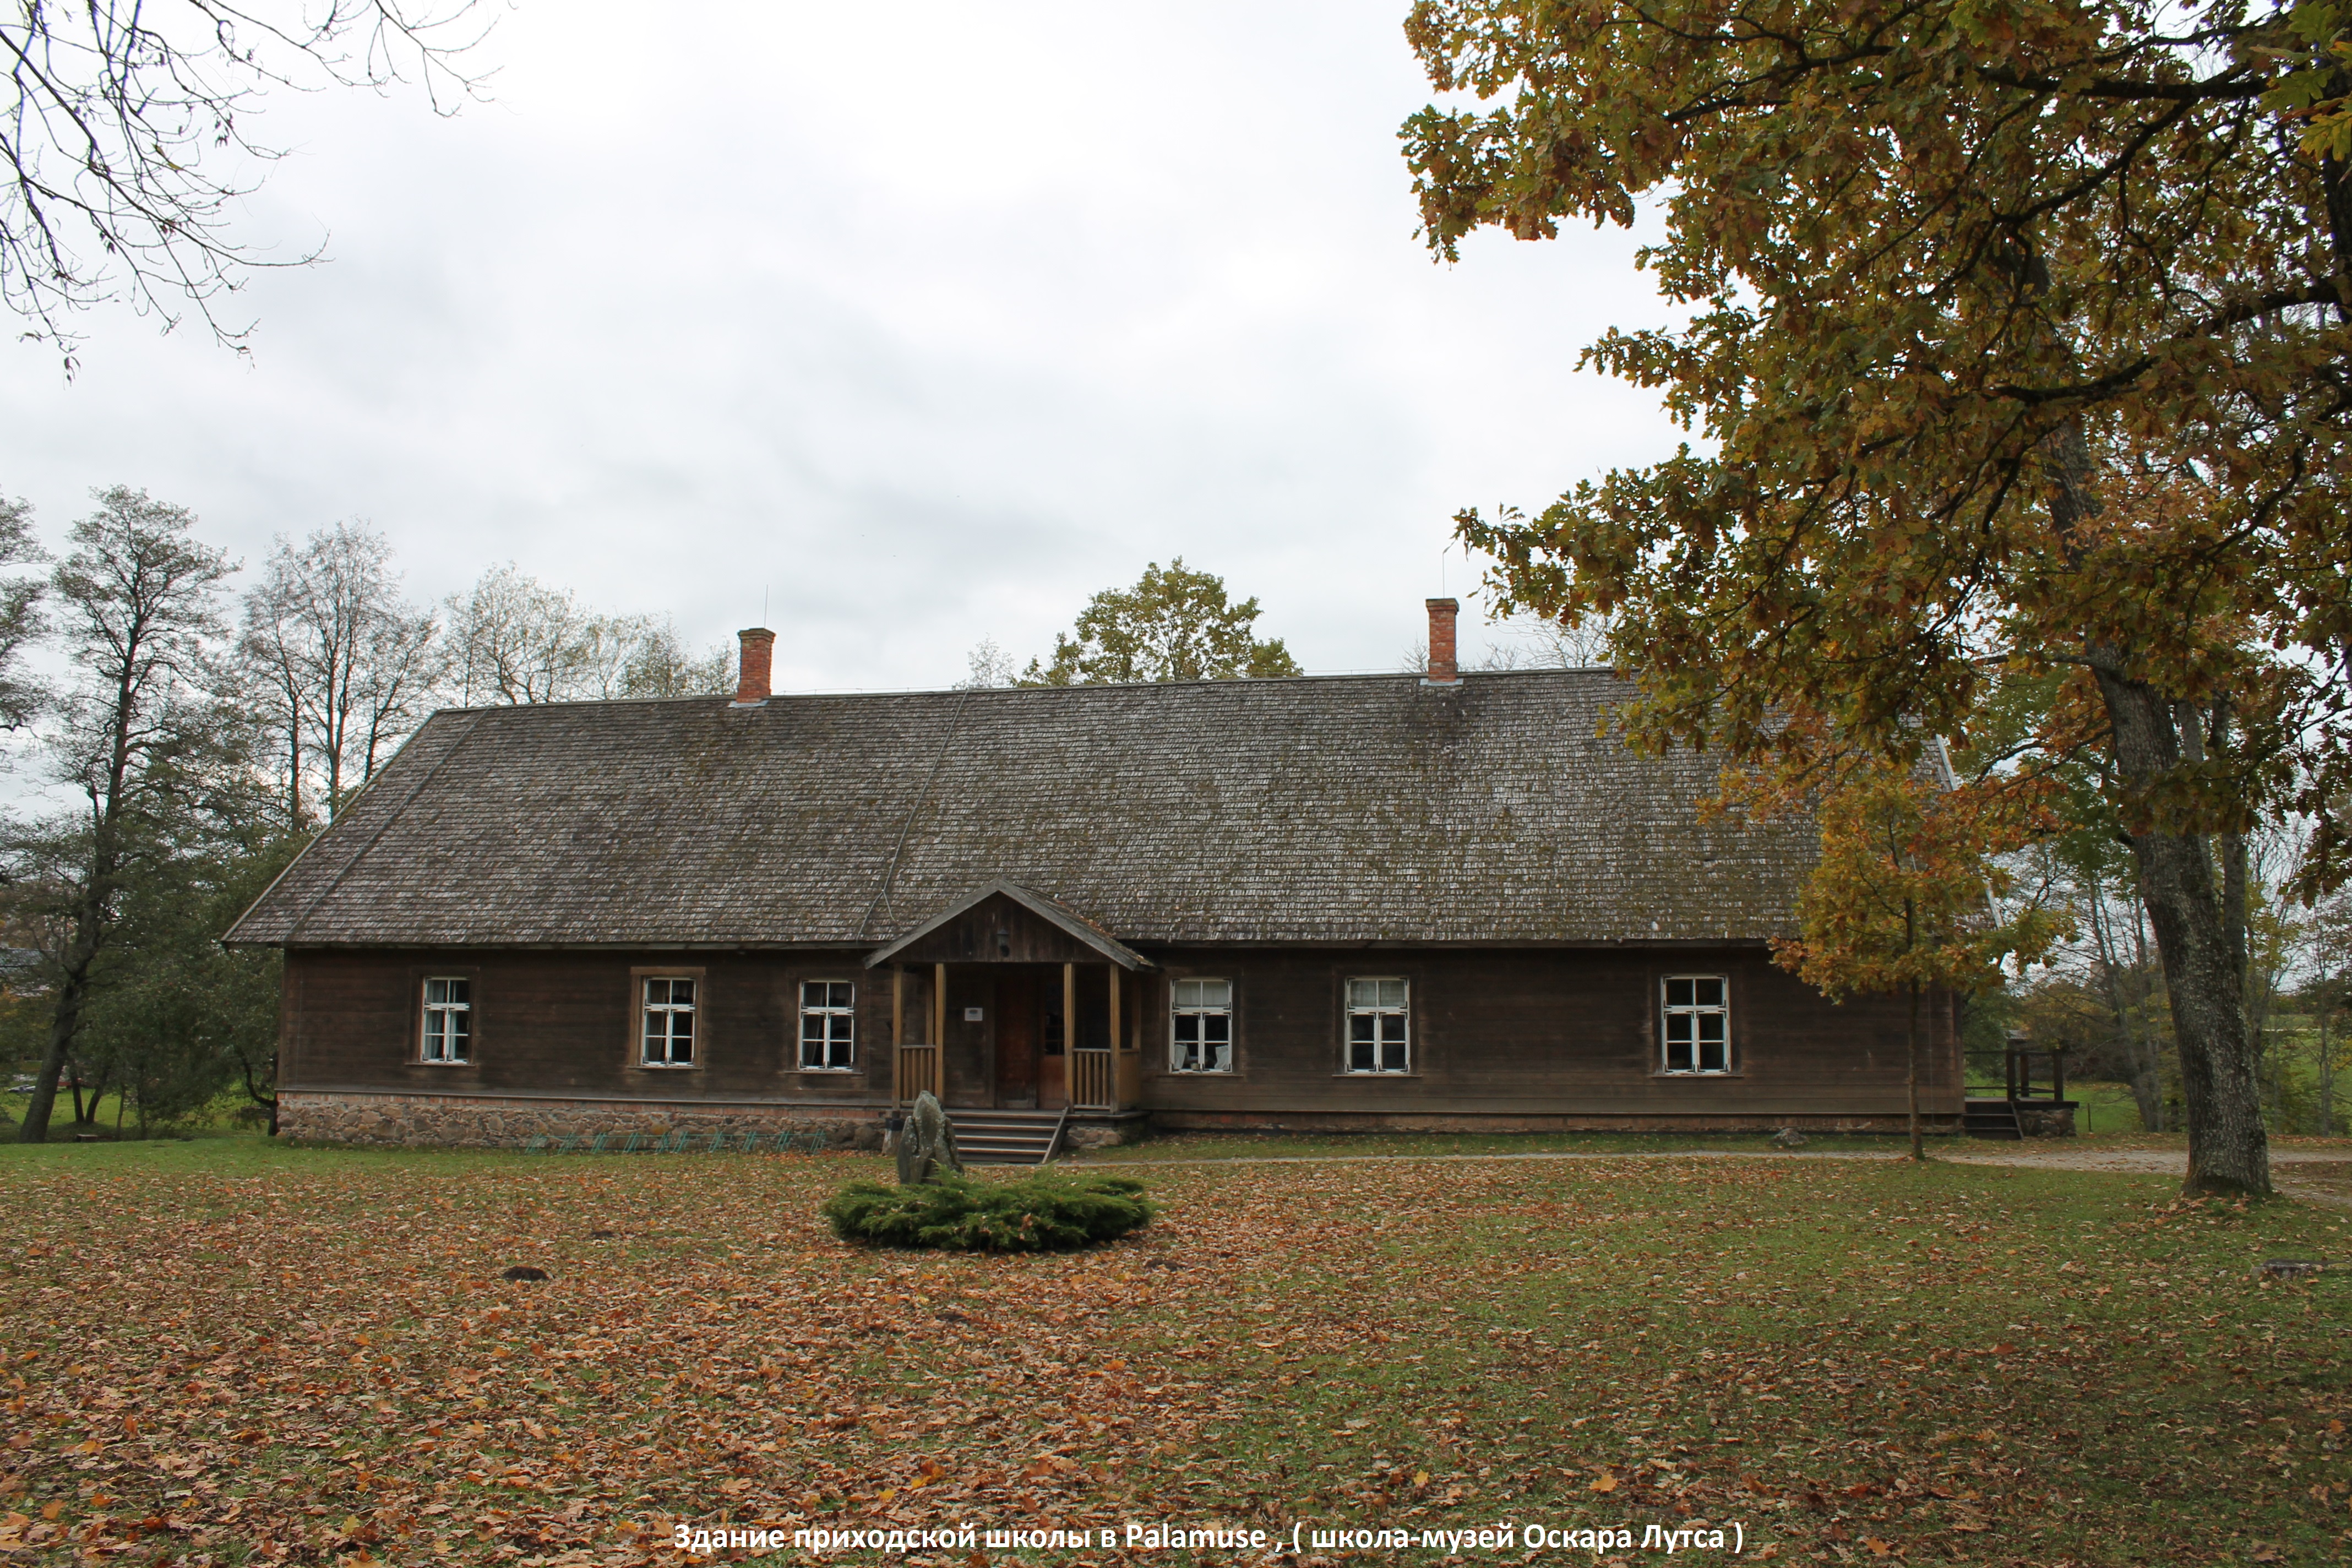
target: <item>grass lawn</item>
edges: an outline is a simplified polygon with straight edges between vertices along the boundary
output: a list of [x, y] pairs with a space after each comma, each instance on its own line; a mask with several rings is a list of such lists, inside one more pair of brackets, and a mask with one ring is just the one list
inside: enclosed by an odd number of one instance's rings
[[[1684, 1550], [1672, 1562], [2081, 1563], [2339, 1563], [2352, 1555], [2352, 1274], [2265, 1286], [2253, 1271], [2269, 1256], [2352, 1257], [2347, 1213], [2294, 1204], [2180, 1205], [2168, 1178], [1871, 1161], [1425, 1162], [1169, 1166], [1144, 1172], [1165, 1213], [1138, 1236], [1087, 1255], [999, 1258], [864, 1253], [835, 1242], [813, 1212], [836, 1184], [883, 1166], [866, 1156], [562, 1158], [302, 1150], [224, 1137], [192, 1142], [0, 1148], [5, 1330], [0, 1333], [0, 1548], [17, 1561], [621, 1563], [664, 1557], [672, 1526], [1089, 1529], [1153, 1521], [1262, 1528], [1287, 1542], [1335, 1529], [1626, 1528], [1637, 1545], [1599, 1558], [1664, 1563], [1644, 1529], [1738, 1530], [1745, 1554]], [[1238, 1552], [1030, 1552], [1046, 1562], [1240, 1563]], [[965, 1567], [1024, 1555], [983, 1548], [915, 1555]], [[1418, 1546], [1353, 1560], [1434, 1562], [1448, 1553]], [[1561, 1547], [1538, 1561], [1591, 1563], [1593, 1552]], [[500, 1279], [516, 1264], [547, 1270], [541, 1284]], [[1469, 1548], [1465, 1563], [1528, 1560]]]

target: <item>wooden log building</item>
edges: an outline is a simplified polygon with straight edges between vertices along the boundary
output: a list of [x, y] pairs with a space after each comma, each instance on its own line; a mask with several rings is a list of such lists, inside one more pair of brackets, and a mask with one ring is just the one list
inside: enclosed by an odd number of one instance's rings
[[[817, 1129], [870, 1143], [891, 1109], [928, 1088], [960, 1112], [1050, 1112], [1066, 1143], [1103, 1142], [1149, 1126], [1281, 1130], [1895, 1130], [1905, 1114], [1905, 1007], [1893, 996], [1832, 1005], [1770, 962], [1815, 849], [1810, 825], [1703, 818], [1717, 764], [1704, 755], [1636, 756], [1610, 731], [1626, 684], [1607, 669], [1459, 673], [1452, 663], [1454, 602], [1433, 600], [1428, 673], [871, 695], [777, 695], [768, 689], [772, 633], [746, 631], [738, 697], [441, 710], [227, 933], [230, 943], [285, 950], [279, 1116], [288, 1135], [343, 1142], [496, 1144], [561, 1133]], [[1931, 1007], [1923, 1105], [1939, 1128], [1959, 1124], [1963, 1090], [1950, 1006]]]

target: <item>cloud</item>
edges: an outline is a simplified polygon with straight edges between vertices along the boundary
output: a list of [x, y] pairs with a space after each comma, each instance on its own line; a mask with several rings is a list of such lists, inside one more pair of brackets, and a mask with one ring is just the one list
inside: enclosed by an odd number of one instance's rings
[[[387, 531], [415, 590], [439, 595], [506, 559], [604, 607], [671, 614], [696, 644], [729, 637], [769, 605], [782, 680], [806, 689], [948, 685], [983, 636], [1021, 658], [1046, 648], [1091, 593], [1178, 554], [1265, 602], [1264, 621], [1311, 670], [1388, 667], [1415, 637], [1457, 506], [1541, 503], [1578, 479], [1670, 451], [1675, 436], [1647, 397], [1573, 369], [1579, 349], [1604, 328], [1660, 319], [1626, 235], [1580, 232], [1536, 247], [1482, 237], [1442, 268], [1420, 247], [1395, 129], [1427, 97], [1392, 16], [1356, 5], [707, 5], [649, 37], [643, 7], [577, 4], [513, 11], [493, 36], [498, 101], [437, 120], [414, 96], [319, 95], [274, 102], [266, 132], [298, 147], [251, 205], [253, 227], [290, 257], [324, 233], [330, 264], [259, 277], [240, 299], [260, 322], [250, 366], [186, 331], [162, 338], [129, 314], [100, 315], [73, 384], [38, 346], [0, 357], [0, 406], [18, 437], [0, 488], [33, 496], [53, 537], [99, 483], [132, 482], [197, 510], [210, 536], [253, 561], [271, 538], [358, 515]], [[1471, 585], [1457, 553], [1444, 585]]]

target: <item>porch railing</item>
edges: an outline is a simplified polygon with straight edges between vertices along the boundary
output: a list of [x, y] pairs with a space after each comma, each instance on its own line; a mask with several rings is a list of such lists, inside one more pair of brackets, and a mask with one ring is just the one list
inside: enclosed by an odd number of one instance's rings
[[1079, 1048], [1068, 1052], [1069, 1069], [1068, 1102], [1075, 1109], [1112, 1110], [1118, 1108], [1118, 1087], [1117, 1053], [1108, 1049]]
[[943, 1098], [940, 1050], [937, 1045], [901, 1045], [897, 1047], [894, 1062], [893, 1097], [896, 1102], [909, 1103], [928, 1090], [937, 1098]]

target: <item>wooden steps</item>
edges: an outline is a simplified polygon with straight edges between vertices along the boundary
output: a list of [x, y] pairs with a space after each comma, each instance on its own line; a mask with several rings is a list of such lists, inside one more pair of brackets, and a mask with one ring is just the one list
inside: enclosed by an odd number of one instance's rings
[[947, 1112], [961, 1159], [970, 1165], [1043, 1165], [1057, 1152], [1068, 1111], [1042, 1111], [953, 1110]]
[[1964, 1131], [1969, 1137], [2008, 1141], [2022, 1141], [2023, 1134], [2014, 1103], [2007, 1099], [1971, 1099], [1964, 1100]]

